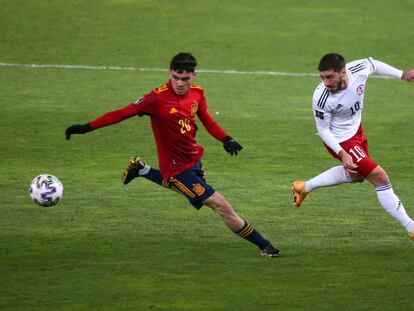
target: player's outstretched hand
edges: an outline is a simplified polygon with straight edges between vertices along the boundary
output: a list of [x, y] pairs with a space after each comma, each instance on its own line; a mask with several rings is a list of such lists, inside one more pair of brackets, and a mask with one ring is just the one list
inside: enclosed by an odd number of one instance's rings
[[404, 71], [402, 77], [400, 78], [408, 82], [414, 82], [414, 70], [409, 70], [411, 71]]
[[237, 155], [239, 151], [241, 151], [243, 148], [240, 144], [231, 137], [230, 136], [226, 136], [223, 140], [223, 146], [226, 152], [230, 153], [232, 155]]
[[70, 139], [72, 134], [83, 134], [88, 132], [92, 130], [90, 124], [88, 123], [84, 124], [75, 124], [67, 128], [65, 132], [66, 138], [68, 140]]

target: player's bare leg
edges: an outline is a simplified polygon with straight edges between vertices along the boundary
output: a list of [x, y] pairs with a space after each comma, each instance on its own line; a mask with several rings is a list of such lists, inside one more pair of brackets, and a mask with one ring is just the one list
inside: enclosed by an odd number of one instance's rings
[[216, 192], [202, 203], [214, 210], [222, 219], [227, 226], [234, 232], [238, 231], [242, 228], [244, 224], [244, 220], [239, 217], [230, 204], [221, 194], [216, 191]]
[[234, 210], [230, 204], [221, 194], [216, 191], [216, 192], [202, 203], [214, 210], [223, 220], [229, 229], [243, 238], [256, 245], [260, 248], [260, 252], [261, 256], [268, 257], [277, 257], [280, 255], [280, 251], [272, 245], [269, 241], [262, 237], [260, 233], [251, 225], [241, 218], [239, 216]]

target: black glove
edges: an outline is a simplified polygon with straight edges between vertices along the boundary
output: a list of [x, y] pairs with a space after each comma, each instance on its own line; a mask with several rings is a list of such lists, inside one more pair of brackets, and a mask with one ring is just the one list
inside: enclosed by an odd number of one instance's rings
[[92, 129], [89, 123], [85, 123], [87, 124], [75, 124], [67, 128], [65, 132], [66, 138], [68, 140], [70, 139], [72, 134], [83, 134], [88, 132], [92, 130]]
[[243, 148], [242, 146], [231, 137], [230, 136], [226, 136], [223, 140], [223, 146], [226, 152], [230, 153], [232, 155], [237, 155], [238, 153], [239, 150], [240, 152]]

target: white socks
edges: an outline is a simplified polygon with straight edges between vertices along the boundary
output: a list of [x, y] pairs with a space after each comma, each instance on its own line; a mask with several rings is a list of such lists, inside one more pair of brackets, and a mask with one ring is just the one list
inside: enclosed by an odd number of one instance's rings
[[139, 174], [140, 176], [145, 175], [150, 171], [150, 166], [146, 164], [145, 164], [143, 168], [139, 170]]
[[[407, 214], [402, 203], [393, 191], [391, 183], [389, 183], [375, 187], [378, 200], [383, 207], [387, 212], [404, 226], [408, 233], [414, 232], [414, 222]], [[326, 187], [346, 183], [350, 183], [352, 182], [345, 170], [343, 166], [336, 166], [307, 181], [305, 187], [306, 192], [310, 192], [320, 187]]]
[[401, 202], [398, 198], [393, 191], [391, 183], [388, 183], [383, 185], [377, 186], [376, 189], [377, 197], [380, 203], [387, 212], [404, 226], [408, 233], [414, 232], [414, 223], [412, 219], [408, 216]]
[[322, 187], [332, 186], [344, 183], [350, 183], [351, 181], [345, 170], [343, 166], [336, 166], [307, 181], [305, 187], [306, 192], [310, 192], [315, 189]]

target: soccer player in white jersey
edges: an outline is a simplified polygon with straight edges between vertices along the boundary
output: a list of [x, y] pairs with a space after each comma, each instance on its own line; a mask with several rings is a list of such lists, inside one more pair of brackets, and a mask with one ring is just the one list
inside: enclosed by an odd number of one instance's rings
[[310, 192], [318, 188], [337, 185], [345, 183], [361, 182], [367, 179], [375, 188], [378, 200], [385, 210], [401, 224], [407, 231], [411, 239], [414, 239], [414, 222], [407, 214], [402, 203], [394, 192], [387, 173], [370, 156], [368, 152], [368, 143], [363, 131], [363, 126], [361, 122], [361, 116], [364, 105], [365, 84], [369, 76], [374, 73], [384, 76], [393, 77], [414, 83], [414, 70], [402, 71], [370, 57], [345, 64], [344, 58], [336, 53], [330, 53], [323, 56], [319, 63], [318, 69], [322, 80], [313, 94], [313, 103], [312, 107], [318, 133], [327, 149], [331, 155], [341, 161], [342, 165], [333, 167], [317, 176], [305, 181], [293, 181], [293, 198], [295, 206], [300, 207], [303, 201]]

